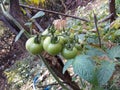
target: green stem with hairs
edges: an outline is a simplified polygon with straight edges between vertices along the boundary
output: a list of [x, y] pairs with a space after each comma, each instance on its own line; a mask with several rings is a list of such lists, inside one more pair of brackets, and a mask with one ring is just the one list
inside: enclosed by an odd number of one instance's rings
[[44, 59], [42, 55], [37, 55], [44, 63], [45, 64], [47, 68], [56, 80], [62, 87], [63, 88], [66, 90], [69, 90], [59, 79], [52, 69], [51, 68], [48, 63], [45, 59], [45, 57]]

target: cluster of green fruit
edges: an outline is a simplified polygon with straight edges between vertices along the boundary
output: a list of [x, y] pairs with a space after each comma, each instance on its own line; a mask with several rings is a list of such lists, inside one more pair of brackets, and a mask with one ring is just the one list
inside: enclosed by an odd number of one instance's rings
[[80, 48], [80, 44], [76, 42], [75, 37], [74, 39], [75, 35], [72, 33], [67, 34], [69, 33], [67, 32], [62, 33], [55, 31], [53, 31], [49, 33], [47, 29], [47, 33], [46, 31], [41, 34], [42, 35], [32, 37], [27, 40], [26, 45], [26, 49], [31, 53], [35, 55], [38, 54], [42, 53], [44, 51], [48, 52], [51, 55], [55, 55], [60, 54], [66, 59], [70, 59], [75, 58], [78, 53], [78, 51]]

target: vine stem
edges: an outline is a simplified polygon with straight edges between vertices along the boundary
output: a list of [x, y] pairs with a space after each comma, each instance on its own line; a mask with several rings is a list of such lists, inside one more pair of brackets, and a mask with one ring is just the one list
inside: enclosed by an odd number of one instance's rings
[[[1, 0], [0, 7], [4, 16], [11, 21], [20, 29], [19, 36], [20, 36], [24, 33], [25, 29], [21, 26], [19, 22], [12, 17], [14, 16], [12, 16], [7, 12], [5, 7], [2, 1]], [[16, 36], [15, 41], [17, 41], [19, 37]]]
[[17, 24], [17, 27], [21, 30], [25, 30], [19, 23], [18, 21], [17, 21], [6, 11], [3, 3], [1, 3], [0, 6], [3, 13], [5, 17], [9, 19], [15, 23], [16, 26]]
[[42, 55], [37, 55], [44, 63], [45, 64], [47, 68], [56, 80], [62, 87], [63, 88], [66, 90], [69, 90], [59, 79], [52, 69], [51, 68], [48, 63]]
[[99, 42], [99, 46], [101, 49], [102, 46], [100, 34], [97, 24], [97, 18], [95, 14], [96, 13], [92, 13], [94, 14], [94, 19], [95, 27], [97, 31]]

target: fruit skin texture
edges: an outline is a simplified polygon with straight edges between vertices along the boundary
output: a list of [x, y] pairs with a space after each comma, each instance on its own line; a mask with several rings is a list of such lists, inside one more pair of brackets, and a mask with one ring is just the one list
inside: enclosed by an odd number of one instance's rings
[[59, 54], [59, 51], [60, 53], [62, 49], [62, 45], [60, 41], [59, 41], [56, 43], [51, 43], [51, 37], [46, 37], [44, 41], [43, 42], [43, 46], [44, 50], [50, 54], [51, 55], [55, 55]]
[[61, 53], [64, 58], [66, 59], [70, 59], [74, 58], [77, 54], [78, 52], [76, 48], [74, 46], [72, 50], [66, 49], [68, 48], [63, 48], [62, 53]]
[[30, 37], [32, 38], [29, 38], [26, 42], [25, 46], [27, 51], [35, 55], [39, 54], [43, 51], [43, 47], [42, 43], [35, 43], [34, 41], [35, 37]]

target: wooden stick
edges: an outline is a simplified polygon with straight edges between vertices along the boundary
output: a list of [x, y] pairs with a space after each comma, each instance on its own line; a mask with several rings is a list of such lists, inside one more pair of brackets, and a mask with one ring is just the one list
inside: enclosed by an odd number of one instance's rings
[[87, 22], [89, 22], [89, 20], [82, 18], [71, 15], [66, 14], [54, 11], [48, 10], [43, 9], [31, 6], [20, 4], [21, 7], [27, 8], [40, 11], [46, 12], [54, 14], [56, 14], [64, 16], [73, 18], [81, 20]]

